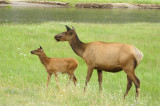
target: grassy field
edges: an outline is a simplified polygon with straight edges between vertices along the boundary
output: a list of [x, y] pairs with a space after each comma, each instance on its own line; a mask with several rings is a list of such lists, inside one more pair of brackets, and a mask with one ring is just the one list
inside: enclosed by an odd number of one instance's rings
[[[156, 106], [160, 104], [160, 74], [159, 70], [160, 62], [160, 23], [137, 23], [115, 24], [101, 24], [83, 23], [61, 22], [43, 22], [45, 23], [33, 24], [1, 24], [0, 27], [0, 71], [0, 106], [10, 106], [27, 105], [31, 106], [40, 105], [47, 106], [54, 105], [85, 106], [92, 105], [96, 106], [103, 105], [108, 106], [141, 105]], [[85, 95], [83, 92], [84, 84], [87, 71], [87, 67], [84, 61], [74, 53], [68, 43], [69, 42], [56, 42], [53, 37], [56, 34], [66, 30], [64, 25], [74, 26], [80, 39], [84, 42], [98, 41], [113, 42], [118, 42], [130, 44], [134, 45], [138, 48], [144, 53], [144, 57], [141, 63], [137, 68], [135, 73], [141, 81], [140, 98], [138, 104], [135, 101], [135, 88], [133, 85], [127, 97], [124, 101], [123, 99], [123, 95], [126, 89], [127, 80], [126, 75], [123, 71], [118, 73], [111, 73], [103, 72], [103, 90], [102, 94], [98, 94], [98, 88], [97, 73], [98, 72], [94, 71], [91, 79], [88, 85], [87, 93]], [[47, 78], [47, 74], [44, 67], [40, 62], [37, 56], [30, 54], [30, 51], [35, 49], [41, 45], [46, 53], [48, 57], [57, 57], [61, 58], [66, 57], [73, 57], [79, 61], [79, 66], [75, 72], [78, 82], [76, 89], [72, 83], [67, 89], [66, 86], [68, 79], [68, 75], [59, 75], [59, 81], [61, 90], [57, 89], [55, 84], [54, 77], [52, 77], [48, 90], [45, 89], [45, 86]]]

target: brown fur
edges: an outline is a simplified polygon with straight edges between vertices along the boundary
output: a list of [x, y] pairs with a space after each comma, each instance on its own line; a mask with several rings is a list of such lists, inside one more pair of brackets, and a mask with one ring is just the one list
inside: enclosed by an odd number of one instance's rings
[[52, 75], [53, 73], [55, 76], [56, 83], [59, 89], [58, 79], [57, 78], [58, 73], [67, 73], [69, 76], [69, 82], [72, 79], [73, 80], [75, 85], [76, 85], [77, 80], [74, 74], [74, 72], [76, 69], [78, 65], [77, 59], [76, 61], [74, 58], [48, 58], [42, 48], [42, 47], [39, 48], [35, 50], [31, 51], [31, 54], [39, 55], [38, 56], [41, 62], [45, 67], [48, 74], [47, 84], [46, 87], [48, 87], [49, 82]]
[[84, 43], [80, 41], [76, 33], [74, 28], [72, 28], [72, 29], [67, 26], [66, 25], [67, 31], [65, 32], [63, 32], [55, 36], [55, 39], [58, 41], [68, 41], [75, 53], [84, 59], [88, 67], [87, 77], [86, 78], [84, 91], [86, 91], [86, 88], [87, 84], [89, 81], [92, 74], [93, 69], [97, 69], [98, 75], [98, 77], [100, 92], [102, 88], [102, 71], [111, 72], [118, 72], [122, 70], [127, 74], [128, 83], [127, 85], [127, 89], [125, 94], [124, 97], [127, 95], [129, 90], [131, 86], [131, 84], [133, 81], [136, 87], [136, 91], [137, 97], [139, 94], [140, 82], [136, 76], [134, 72], [134, 71], [136, 67], [140, 62], [142, 60], [143, 56], [142, 52], [135, 47], [131, 45], [127, 44], [119, 43], [108, 43], [100, 41], [97, 41], [89, 43]]

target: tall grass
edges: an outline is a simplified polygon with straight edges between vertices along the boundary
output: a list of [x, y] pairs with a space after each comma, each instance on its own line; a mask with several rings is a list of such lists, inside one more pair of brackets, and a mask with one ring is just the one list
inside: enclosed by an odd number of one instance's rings
[[[97, 74], [96, 70], [94, 71], [88, 86], [86, 95], [83, 92], [84, 84], [87, 71], [87, 67], [84, 61], [79, 57], [75, 54], [67, 42], [56, 42], [54, 39], [54, 35], [61, 32], [66, 30], [64, 25], [74, 26], [80, 39], [84, 42], [98, 41], [113, 42], [118, 42], [130, 44], [134, 45], [138, 48], [144, 53], [144, 57], [141, 63], [137, 68], [135, 72], [138, 77], [141, 81], [140, 99], [139, 100], [138, 105], [158, 105], [160, 100], [160, 82], [159, 84], [160, 78], [159, 68], [160, 64], [160, 41], [160, 23], [137, 23], [115, 24], [101, 24], [83, 23], [61, 22], [45, 22], [47, 23], [31, 24], [1, 24], [0, 27], [0, 71], [0, 105], [46, 105], [113, 105], [136, 105], [135, 98], [135, 88], [133, 85], [126, 99], [127, 100], [123, 100], [123, 95], [126, 89], [127, 82], [126, 75], [123, 71], [118, 73], [111, 73], [103, 72], [103, 90], [102, 95], [98, 93], [98, 88]], [[78, 82], [76, 89], [72, 83], [67, 89], [66, 86], [68, 79], [68, 75], [59, 75], [59, 81], [61, 89], [57, 90], [54, 78], [52, 78], [47, 91], [45, 88], [47, 78], [47, 74], [44, 67], [40, 62], [37, 56], [30, 54], [30, 51], [35, 49], [39, 47], [41, 45], [46, 53], [48, 57], [57, 57], [61, 58], [66, 57], [73, 57], [79, 61], [79, 66], [75, 72]]]

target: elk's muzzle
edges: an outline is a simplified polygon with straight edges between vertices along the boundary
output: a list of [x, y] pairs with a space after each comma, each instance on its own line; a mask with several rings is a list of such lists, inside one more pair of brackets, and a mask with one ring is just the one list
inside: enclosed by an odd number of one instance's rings
[[57, 40], [55, 41], [60, 41], [61, 36], [57, 35], [53, 37]]

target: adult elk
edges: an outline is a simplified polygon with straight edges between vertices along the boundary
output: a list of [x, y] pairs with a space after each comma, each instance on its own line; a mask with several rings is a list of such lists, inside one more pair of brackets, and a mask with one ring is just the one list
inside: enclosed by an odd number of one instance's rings
[[87, 84], [89, 81], [91, 77], [93, 70], [93, 69], [97, 69], [99, 85], [100, 92], [102, 89], [102, 71], [111, 72], [118, 72], [122, 70], [127, 74], [127, 87], [124, 97], [124, 99], [127, 95], [132, 85], [132, 82], [134, 82], [136, 90], [136, 97], [140, 96], [139, 95], [140, 83], [140, 81], [135, 74], [134, 71], [137, 66], [140, 62], [142, 60], [143, 56], [142, 52], [135, 47], [131, 45], [127, 44], [119, 43], [108, 43], [100, 41], [97, 41], [89, 43], [84, 43], [80, 41], [78, 37], [74, 28], [72, 26], [72, 29], [67, 26], [66, 27], [67, 31], [61, 33], [56, 35], [55, 38], [58, 41], [68, 41], [73, 50], [76, 54], [84, 59], [88, 67], [88, 70], [86, 79], [85, 84], [84, 91], [86, 91]]

